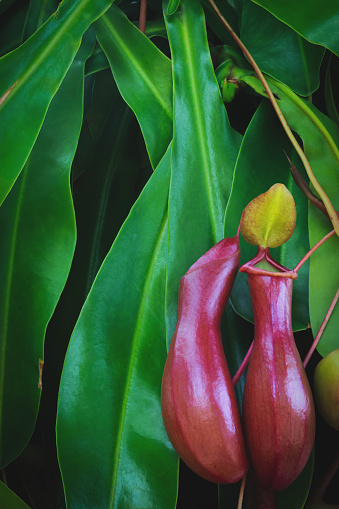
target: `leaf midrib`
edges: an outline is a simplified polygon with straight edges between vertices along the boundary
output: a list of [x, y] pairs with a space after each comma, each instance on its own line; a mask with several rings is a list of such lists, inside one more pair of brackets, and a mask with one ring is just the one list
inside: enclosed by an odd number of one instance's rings
[[122, 38], [119, 35], [117, 31], [110, 22], [108, 15], [102, 15], [99, 21], [105, 24], [108, 31], [116, 41], [120, 47], [121, 51], [124, 51], [130, 62], [133, 62], [135, 68], [146, 85], [150, 89], [157, 101], [165, 112], [171, 121], [172, 123], [172, 112], [167, 105], [163, 100], [160, 93], [153, 83], [138, 63], [138, 62], [134, 57], [134, 55], [129, 49]]
[[2, 330], [1, 353], [0, 382], [0, 437], [3, 437], [2, 431], [3, 421], [3, 403], [5, 379], [6, 353], [9, 322], [8, 316], [9, 314], [12, 289], [12, 285], [14, 270], [14, 264], [18, 235], [19, 225], [21, 216], [21, 212], [25, 188], [28, 174], [29, 160], [28, 160], [25, 167], [25, 171], [22, 172], [22, 180], [20, 184], [20, 191], [18, 196], [14, 221], [14, 226], [12, 230], [12, 236], [10, 244], [8, 269], [6, 282], [4, 286], [5, 290], [4, 309], [4, 317]]
[[160, 226], [159, 236], [156, 243], [151, 260], [148, 267], [147, 271], [138, 313], [137, 316], [135, 330], [131, 342], [132, 346], [129, 361], [125, 386], [122, 403], [121, 417], [118, 428], [115, 451], [113, 459], [113, 478], [110, 496], [108, 509], [113, 509], [116, 489], [119, 465], [119, 461], [121, 450], [122, 438], [127, 407], [129, 393], [135, 357], [137, 350], [139, 339], [139, 335], [142, 325], [147, 298], [152, 281], [153, 270], [156, 262], [163, 235], [166, 234], [167, 226], [168, 213], [166, 209], [161, 227]]
[[[69, 15], [59, 28], [55, 27], [54, 35], [48, 34], [47, 43], [45, 47], [36, 59], [28, 65], [25, 66], [25, 71], [17, 77], [18, 82], [4, 102], [2, 107], [10, 105], [13, 99], [26, 83], [30, 81], [34, 82], [34, 80], [30, 80], [31, 76], [37, 74], [37, 70], [45, 60], [49, 60], [49, 56], [53, 49], [59, 42], [63, 38], [69, 27], [71, 25], [76, 21], [81, 12], [85, 10], [87, 6], [92, 0], [83, 0], [83, 2], [79, 2], [73, 13]], [[81, 40], [80, 36], [77, 47], [79, 47]], [[46, 23], [48, 23], [55, 14], [53, 14]], [[21, 50], [22, 47], [18, 48]]]
[[[208, 162], [208, 157], [205, 144], [205, 141], [208, 137], [204, 129], [204, 124], [201, 112], [198, 106], [201, 102], [192, 100], [193, 106], [192, 108], [198, 128], [196, 131], [198, 135], [199, 141], [198, 145], [202, 156], [202, 164], [204, 177], [206, 184], [207, 199], [211, 222], [212, 233], [215, 242], [217, 242], [217, 235], [216, 228], [217, 216], [214, 212], [212, 190], [211, 179], [208, 170], [209, 165]], [[189, 83], [194, 98], [199, 96], [196, 84], [197, 80], [195, 78], [195, 67], [191, 55], [194, 54], [194, 48], [191, 48], [190, 43], [190, 38], [188, 33], [187, 24], [183, 24], [183, 37], [185, 42], [186, 56], [189, 71], [187, 73], [190, 78]]]

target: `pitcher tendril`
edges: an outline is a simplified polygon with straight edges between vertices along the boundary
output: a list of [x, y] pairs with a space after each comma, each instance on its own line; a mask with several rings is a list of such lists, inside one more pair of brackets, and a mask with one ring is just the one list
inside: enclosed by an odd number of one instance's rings
[[322, 200], [324, 204], [336, 233], [339, 237], [339, 218], [328, 196], [319, 183], [315, 176], [308, 160], [304, 152], [292, 132], [265, 78], [260, 69], [246, 47], [231, 27], [223, 16], [213, 0], [208, 0], [211, 6], [218, 16], [227, 30], [243, 52], [256, 73], [266, 92], [279, 119], [288, 137], [303, 163], [303, 164], [312, 184]]

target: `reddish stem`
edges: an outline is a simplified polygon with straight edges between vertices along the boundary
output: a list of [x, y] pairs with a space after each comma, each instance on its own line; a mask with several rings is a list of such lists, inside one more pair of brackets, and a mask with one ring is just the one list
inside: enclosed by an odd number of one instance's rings
[[320, 340], [324, 330], [328, 322], [336, 304], [338, 300], [339, 296], [339, 287], [332, 302], [329, 308], [321, 325], [317, 334], [307, 355], [303, 363], [304, 367], [306, 367], [312, 355]]
[[335, 234], [335, 230], [332, 230], [313, 246], [300, 261], [294, 269], [294, 272], [297, 272], [301, 267], [314, 252], [324, 243], [330, 238], [334, 236]]
[[338, 236], [339, 236], [339, 217], [329, 198], [318, 182], [307, 158], [301, 147], [297, 141], [284, 116], [267, 82], [260, 69], [247, 49], [223, 16], [214, 1], [215, 0], [208, 0], [211, 6], [231, 36], [235, 41], [246, 57], [257, 75], [266, 92], [279, 119], [288, 137], [303, 163], [306, 171], [311, 182], [322, 200], [327, 211], [330, 219]]
[[250, 357], [253, 347], [253, 340], [247, 352], [245, 357], [242, 362], [238, 370], [232, 380], [233, 386], [234, 386], [237, 384], [245, 370], [246, 367], [249, 361]]
[[146, 18], [147, 4], [147, 0], [141, 0], [140, 5], [139, 24], [138, 29], [143, 33], [145, 33], [146, 23]]

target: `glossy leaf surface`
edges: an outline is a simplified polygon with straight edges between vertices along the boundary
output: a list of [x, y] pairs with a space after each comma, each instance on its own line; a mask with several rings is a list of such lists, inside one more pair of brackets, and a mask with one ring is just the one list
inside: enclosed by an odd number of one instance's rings
[[1, 507], [8, 509], [29, 509], [29, 506], [24, 502], [11, 490], [2, 482], [0, 480], [0, 503]]
[[[250, 201], [275, 183], [283, 183], [292, 194], [295, 200], [297, 211], [297, 217], [296, 228], [290, 240], [280, 248], [272, 249], [272, 257], [282, 265], [293, 268], [309, 249], [307, 230], [307, 217], [308, 203], [303, 194], [294, 182], [289, 169], [289, 164], [282, 149], [286, 151], [291, 159], [292, 153], [290, 144], [269, 104], [262, 103], [257, 111], [248, 127], [244, 137], [237, 162], [232, 190], [226, 213], [225, 226], [225, 232], [236, 233], [236, 226], [240, 219], [243, 209]], [[309, 321], [307, 305], [308, 301], [308, 269], [306, 264], [299, 272], [299, 279], [294, 282], [294, 287], [292, 315], [294, 331], [306, 327]], [[249, 320], [253, 320], [252, 309], [248, 288], [247, 280], [244, 274], [239, 274], [236, 280], [231, 299], [236, 311]], [[257, 249], [240, 238], [241, 246], [241, 265], [254, 257]], [[266, 142], [269, 132], [270, 142]]]
[[[165, 274], [167, 250], [167, 210], [170, 152], [169, 150], [133, 208], [98, 274], [75, 328], [67, 354], [60, 389], [57, 427], [58, 449], [68, 507], [142, 507], [151, 509], [174, 506], [176, 497], [176, 473], [177, 457], [168, 440], [161, 418], [160, 397], [161, 378], [166, 356], [164, 313]], [[92, 470], [95, 464], [100, 465], [100, 469]]]
[[339, 55], [339, 44], [338, 31], [339, 15], [337, 0], [330, 0], [325, 3], [320, 3], [317, 1], [300, 0], [297, 5], [291, 0], [287, 0], [283, 2], [279, 0], [255, 0], [255, 2], [268, 10], [276, 17], [291, 27], [298, 33], [313, 43], [322, 45]]
[[174, 14], [178, 8], [180, 4], [180, 0], [169, 0], [169, 1], [166, 14], [169, 15]]
[[67, 278], [75, 246], [75, 222], [69, 182], [70, 169], [76, 146], [82, 120], [84, 61], [91, 52], [94, 42], [90, 35], [81, 48], [60, 89], [53, 100], [41, 131], [23, 171], [0, 210], [1, 236], [1, 300], [3, 304], [0, 315], [1, 333], [1, 376], [0, 380], [1, 408], [0, 420], [1, 426], [1, 465], [5, 465], [15, 457], [25, 445], [33, 431], [41, 392], [38, 387], [39, 369], [39, 358], [43, 360], [43, 344], [46, 327], [56, 305]]
[[[9, 16], [8, 13], [0, 14], [0, 57], [13, 50], [17, 48], [20, 44], [22, 40], [22, 34], [28, 7], [28, 5], [22, 4], [19, 6], [13, 6], [11, 10], [15, 10], [15, 14], [13, 16]], [[4, 2], [2, 1], [0, 4], [0, 9]]]
[[245, 0], [243, 4], [240, 38], [250, 52], [262, 71], [291, 87], [297, 93], [304, 96], [312, 94], [319, 85], [319, 71], [325, 48], [310, 43], [288, 26], [280, 21], [267, 11], [249, 0]]
[[167, 140], [166, 149], [172, 138], [172, 89], [171, 64], [168, 58], [158, 50], [154, 44], [132, 24], [118, 8], [114, 6], [98, 20], [95, 26], [97, 37], [109, 61], [117, 85], [124, 99], [136, 114], [142, 130], [152, 165], [154, 169], [164, 154], [164, 147], [163, 138]]
[[30, 37], [35, 33], [52, 14], [56, 12], [59, 3], [58, 0], [30, 0], [26, 18], [22, 35], [22, 42], [26, 41]]
[[[337, 211], [339, 207], [338, 179], [339, 175], [339, 129], [331, 120], [320, 112], [309, 102], [305, 101], [297, 96], [284, 85], [269, 78], [268, 82], [273, 92], [280, 98], [279, 105], [291, 128], [299, 134], [303, 141], [304, 149], [316, 178], [327, 193]], [[310, 259], [310, 291], [309, 304], [311, 325], [313, 334], [317, 333], [339, 285], [339, 267], [337, 261], [339, 246], [339, 238], [333, 238], [326, 242]], [[330, 221], [315, 207], [309, 206], [309, 231], [310, 245], [312, 246], [332, 229]], [[324, 356], [337, 347], [337, 332], [339, 321], [339, 309], [337, 305], [334, 311], [317, 348], [320, 354]], [[263, 94], [261, 85], [255, 77], [246, 77], [246, 82], [255, 88], [257, 92]], [[297, 163], [298, 169], [301, 169], [301, 163]], [[328, 282], [325, 286], [322, 281]]]
[[327, 68], [325, 82], [325, 95], [326, 107], [329, 115], [331, 119], [335, 122], [338, 127], [339, 125], [339, 114], [335, 98], [335, 92], [333, 89], [333, 85], [331, 80], [331, 76], [335, 73], [335, 68], [331, 66], [332, 58], [331, 57]]
[[2, 77], [0, 92], [0, 156], [2, 163], [2, 169], [0, 179], [0, 204], [4, 200], [24, 165], [40, 130], [43, 120], [50, 102], [61, 83], [71, 63], [80, 44], [82, 36], [90, 24], [108, 8], [111, 0], [79, 0], [75, 2], [70, 0], [64, 0], [58, 10], [28, 41], [13, 52], [3, 57], [0, 61], [0, 73]]
[[[217, 17], [208, 0], [202, 0], [201, 3], [203, 5], [205, 13], [207, 23], [221, 40], [225, 44], [238, 48], [232, 37], [230, 35], [219, 18]], [[215, 3], [223, 16], [228, 22], [232, 27], [235, 32], [239, 35], [239, 18], [241, 18], [241, 8], [237, 16], [236, 12], [237, 10], [231, 2], [225, 2], [222, 0], [216, 0]]]
[[[167, 279], [166, 312], [168, 343], [172, 338], [175, 327], [177, 313], [179, 280], [192, 264], [215, 243], [223, 238], [223, 225], [224, 213], [232, 181], [234, 165], [238, 149], [238, 138], [231, 128], [223, 105], [211, 62], [206, 33], [203, 11], [199, 3], [194, 0], [182, 0], [179, 10], [171, 16], [165, 17], [168, 31], [173, 62], [174, 96], [174, 136], [172, 154], [172, 167], [171, 188], [169, 200], [169, 245]], [[168, 3], [164, 2], [164, 13]]]
[[290, 509], [302, 509], [305, 505], [307, 499], [311, 484], [313, 474], [314, 466], [314, 448], [304, 469], [297, 478], [289, 487], [282, 491], [276, 494], [275, 500], [277, 509], [285, 509], [287, 506]]
[[[113, 81], [111, 71], [108, 70], [97, 76], [93, 91], [92, 104], [81, 133], [77, 153], [78, 157], [73, 169], [82, 175], [74, 185], [74, 204], [77, 226], [77, 242], [71, 269], [66, 285], [47, 332], [45, 354], [46, 377], [54, 378], [54, 383], [48, 386], [51, 390], [46, 397], [56, 399], [66, 349], [77, 319], [98, 271], [130, 209], [150, 175], [150, 163], [145, 171], [141, 166], [137, 151], [129, 150], [131, 135], [134, 140], [142, 139], [139, 127], [133, 113], [123, 100]], [[88, 152], [83, 149], [86, 142], [89, 146]], [[86, 161], [79, 153], [86, 156]]]
[[326, 356], [317, 364], [314, 375], [314, 391], [317, 407], [325, 420], [330, 426], [339, 431], [339, 350], [338, 348]]

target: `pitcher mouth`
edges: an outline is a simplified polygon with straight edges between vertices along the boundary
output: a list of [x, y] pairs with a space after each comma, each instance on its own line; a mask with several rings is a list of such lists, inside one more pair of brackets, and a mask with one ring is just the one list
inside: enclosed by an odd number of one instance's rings
[[[268, 247], [264, 248], [265, 247], [258, 246], [258, 250], [256, 256], [251, 260], [243, 265], [239, 268], [239, 272], [243, 272], [249, 274], [265, 276], [276, 277], [282, 277], [292, 279], [298, 279], [298, 274], [293, 270], [288, 269], [277, 262], [271, 257]], [[256, 267], [257, 264], [263, 260], [276, 269], [278, 269], [279, 272], [266, 270], [260, 267]]]

